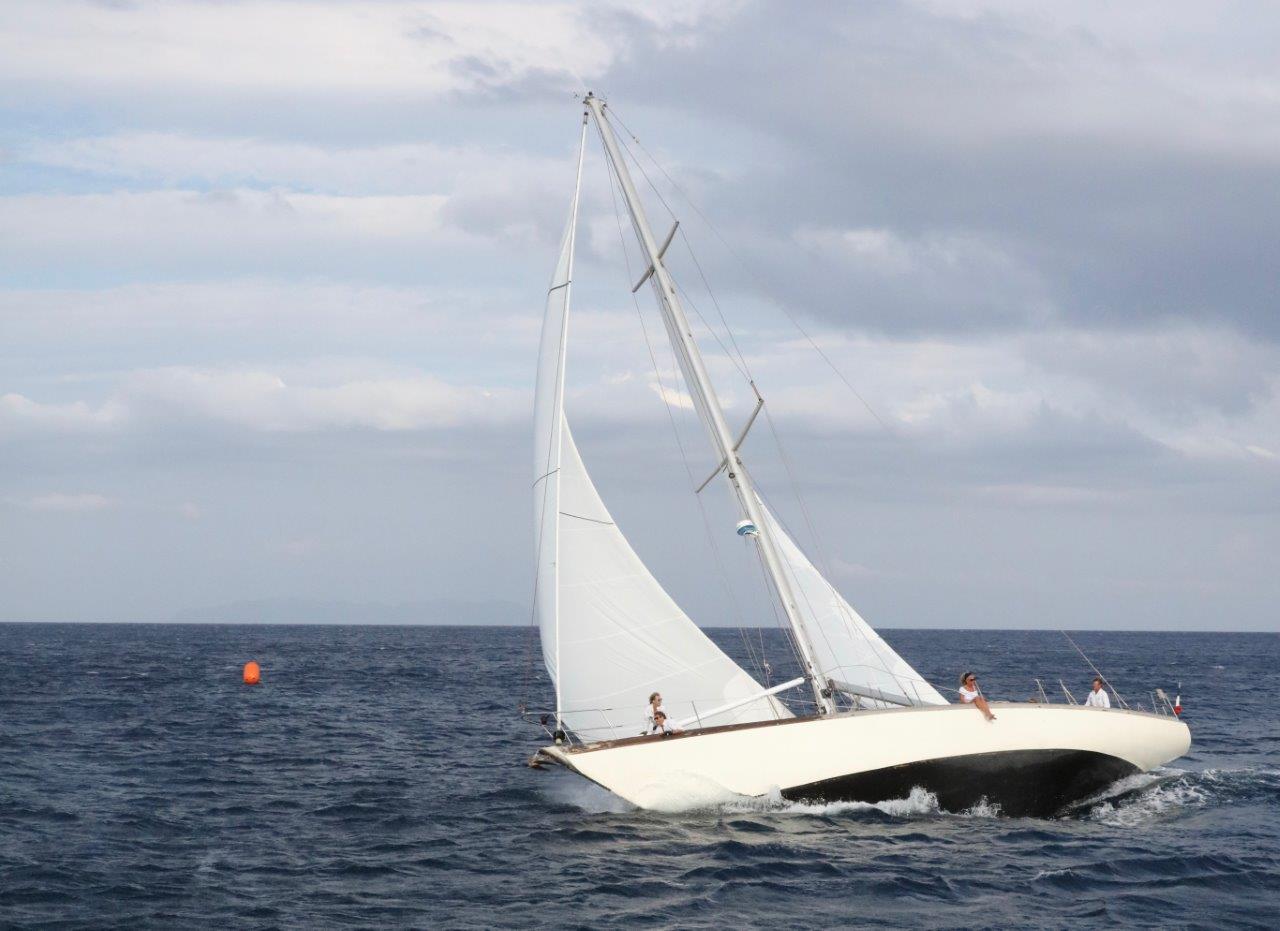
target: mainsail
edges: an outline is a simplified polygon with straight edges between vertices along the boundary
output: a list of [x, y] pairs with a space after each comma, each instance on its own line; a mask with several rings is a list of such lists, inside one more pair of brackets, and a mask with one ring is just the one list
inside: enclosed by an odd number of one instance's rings
[[564, 418], [564, 374], [578, 196], [576, 192], [549, 294], [543, 328], [535, 406], [534, 502], [537, 561], [537, 608], [544, 661], [555, 686], [559, 725], [586, 740], [634, 736], [642, 732], [648, 695], [660, 691], [670, 718], [717, 725], [791, 717], [787, 709], [717, 647], [676, 604], [643, 564], [610, 516], [587, 473]]
[[839, 691], [858, 697], [862, 704], [870, 706], [947, 704], [946, 699], [904, 660], [867, 624], [805, 555], [769, 509], [765, 508], [765, 517], [779, 546], [792, 590], [800, 601], [798, 608], [810, 629], [817, 667], [822, 679], [831, 682]]

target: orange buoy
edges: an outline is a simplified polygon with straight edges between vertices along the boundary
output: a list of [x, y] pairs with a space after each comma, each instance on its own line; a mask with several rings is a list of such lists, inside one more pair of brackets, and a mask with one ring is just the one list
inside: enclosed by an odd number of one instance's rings
[[258, 663], [254, 661], [250, 661], [243, 666], [243, 680], [245, 684], [256, 685], [260, 683], [260, 668]]

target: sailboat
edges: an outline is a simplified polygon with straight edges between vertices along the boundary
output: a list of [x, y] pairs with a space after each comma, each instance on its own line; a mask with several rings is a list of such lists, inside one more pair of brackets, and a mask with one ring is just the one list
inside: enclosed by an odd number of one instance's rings
[[[828, 581], [766, 505], [744, 460], [744, 432], [731, 431], [664, 257], [676, 229], [660, 241], [653, 232], [603, 98], [588, 94], [584, 102], [575, 186], [568, 221], [548, 295], [542, 333], [534, 418], [535, 605], [543, 659], [555, 692], [555, 708], [541, 719], [552, 743], [536, 751], [532, 763], [561, 765], [641, 808], [669, 808], [682, 797], [878, 801], [907, 797], [917, 787], [933, 794], [945, 810], [965, 810], [984, 802], [1007, 815], [1048, 816], [1124, 777], [1166, 764], [1190, 749], [1190, 729], [1172, 714], [1123, 708], [1101, 709], [1066, 703], [991, 703], [994, 721], [967, 705], [953, 704], [889, 646]], [[636, 287], [651, 286], [682, 377], [712, 444], [714, 477], [726, 481], [741, 518], [735, 531], [758, 550], [768, 585], [786, 621], [802, 675], [767, 687], [730, 658], [683, 611], [646, 567], [618, 527], [588, 474], [565, 415], [565, 378], [577, 223], [587, 129], [594, 120], [647, 267]], [[645, 705], [655, 691], [680, 732], [646, 734]], [[795, 690], [812, 696], [802, 706], [781, 696]]]

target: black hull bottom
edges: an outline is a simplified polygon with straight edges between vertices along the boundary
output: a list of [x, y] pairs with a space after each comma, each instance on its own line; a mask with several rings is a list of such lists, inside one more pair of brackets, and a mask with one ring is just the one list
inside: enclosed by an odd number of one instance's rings
[[935, 794], [942, 809], [954, 812], [968, 810], [983, 801], [1000, 806], [1001, 814], [1017, 817], [1046, 817], [1103, 789], [1116, 780], [1138, 772], [1136, 767], [1124, 760], [1096, 752], [1073, 750], [1025, 750], [975, 754], [924, 761], [828, 779], [782, 791], [783, 796], [791, 800], [850, 801], [877, 802], [905, 798], [915, 786]]

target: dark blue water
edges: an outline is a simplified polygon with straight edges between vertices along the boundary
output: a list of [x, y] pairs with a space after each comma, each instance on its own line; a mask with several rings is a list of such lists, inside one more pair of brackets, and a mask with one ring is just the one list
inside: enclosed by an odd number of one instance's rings
[[[613, 925], [704, 927], [1053, 927], [1277, 927], [1280, 904], [1280, 635], [1079, 634], [1078, 642], [1132, 698], [1157, 685], [1181, 689], [1194, 741], [1192, 753], [1169, 770], [1119, 786], [1112, 796], [1052, 821], [938, 812], [924, 796], [878, 805], [737, 804], [669, 816], [636, 811], [567, 773], [528, 770], [523, 763], [540, 740], [514, 713], [526, 667], [526, 630], [453, 628], [0, 625], [0, 925], [68, 927], [605, 927]], [[994, 698], [1026, 699], [1036, 674], [1085, 687], [1090, 674], [1057, 633], [889, 632], [888, 639], [927, 675], [949, 685], [959, 667], [976, 668]], [[240, 665], [250, 658], [262, 663], [263, 685], [241, 685]], [[745, 652], [736, 630], [714, 634], [735, 657]]]

